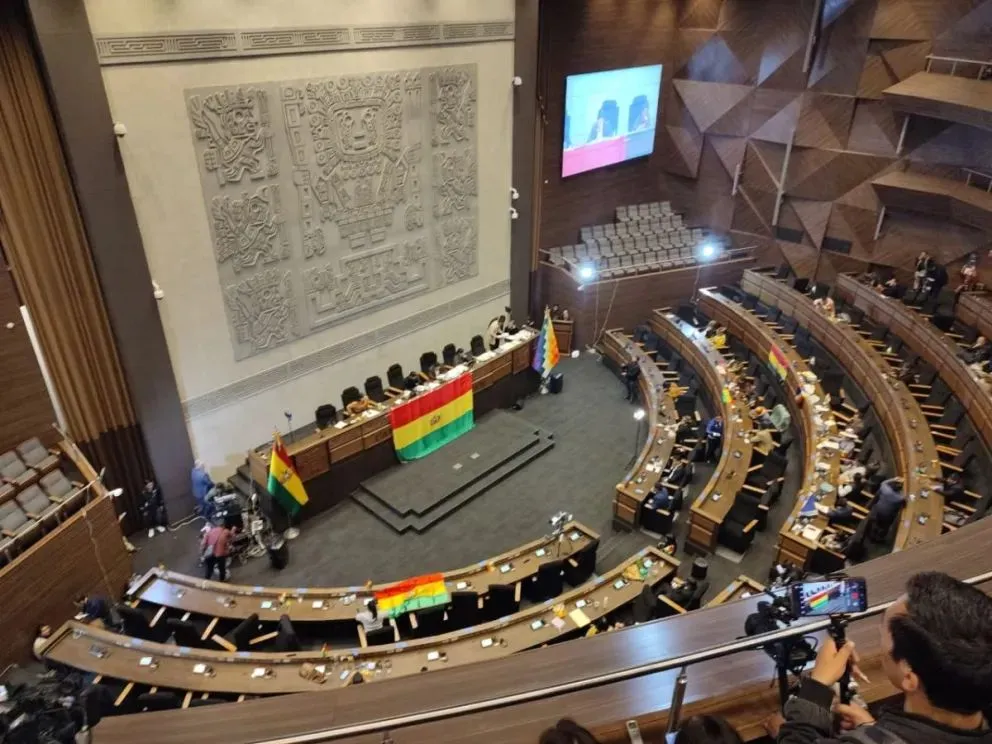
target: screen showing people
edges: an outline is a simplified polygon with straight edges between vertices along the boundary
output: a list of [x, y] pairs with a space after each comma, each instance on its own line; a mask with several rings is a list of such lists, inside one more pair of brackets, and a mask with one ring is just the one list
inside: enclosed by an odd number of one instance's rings
[[563, 142], [562, 176], [565, 177], [632, 159], [649, 155], [653, 150], [662, 76], [662, 65], [655, 65], [567, 76], [566, 82], [565, 118]]
[[793, 606], [798, 617], [844, 614], [862, 612], [867, 609], [867, 598], [864, 580], [859, 578], [851, 579], [815, 581], [795, 583], [791, 586]]

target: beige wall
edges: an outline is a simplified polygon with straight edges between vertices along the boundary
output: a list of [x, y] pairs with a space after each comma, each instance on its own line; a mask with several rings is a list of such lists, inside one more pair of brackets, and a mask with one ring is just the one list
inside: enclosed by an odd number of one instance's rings
[[[312, 420], [314, 407], [327, 401], [340, 405], [340, 391], [399, 361], [406, 368], [416, 364], [421, 352], [452, 342], [462, 346], [508, 303], [509, 255], [508, 195], [510, 188], [512, 41], [113, 66], [103, 67], [105, 85], [114, 119], [128, 127], [120, 146], [151, 272], [166, 295], [159, 305], [182, 398], [192, 405], [189, 429], [195, 452], [222, 476], [243, 460], [245, 450], [269, 438], [274, 426], [285, 426], [284, 410], [293, 411], [295, 425]], [[478, 65], [479, 276], [365, 316], [245, 360], [234, 361], [214, 260], [209, 227], [183, 95], [187, 88], [471, 63]], [[333, 0], [174, 0], [168, 3], [128, 0], [85, 0], [94, 35], [172, 31], [511, 19], [514, 5], [510, 0]], [[385, 345], [272, 387], [265, 374], [281, 368], [271, 379], [285, 380], [287, 364], [354, 337], [459, 299], [472, 294], [480, 304]], [[250, 388], [222, 407], [195, 405], [238, 381]]]

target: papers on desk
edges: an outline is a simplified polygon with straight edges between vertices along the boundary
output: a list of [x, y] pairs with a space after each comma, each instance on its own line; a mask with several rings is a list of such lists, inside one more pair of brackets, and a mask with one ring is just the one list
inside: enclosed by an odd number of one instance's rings
[[817, 445], [817, 449], [822, 449], [839, 450], [840, 446], [838, 442], [832, 439], [827, 439], [820, 441]]
[[492, 351], [487, 351], [475, 357], [478, 362], [485, 362], [490, 360], [496, 356], [496, 353]]
[[585, 627], [591, 623], [591, 621], [582, 609], [575, 609], [569, 613], [569, 617], [575, 624], [579, 628]]
[[811, 542], [817, 542], [825, 530], [814, 525], [807, 525], [801, 533], [803, 538]]
[[346, 427], [347, 425], [348, 424], [344, 421], [340, 421], [333, 424], [334, 428], [338, 429], [342, 429]]
[[819, 380], [816, 374], [809, 370], [805, 370], [800, 373], [801, 378], [809, 383], [814, 384]]
[[819, 404], [814, 406], [815, 413], [824, 414], [828, 413], [831, 411], [830, 407], [826, 405]]

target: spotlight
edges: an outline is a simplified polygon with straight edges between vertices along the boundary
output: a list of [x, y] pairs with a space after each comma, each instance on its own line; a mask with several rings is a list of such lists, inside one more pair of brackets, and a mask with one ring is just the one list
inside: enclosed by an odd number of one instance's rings
[[634, 412], [633, 416], [636, 421], [640, 421], [643, 420], [646, 414], [645, 410], [643, 408], [639, 408]]
[[578, 277], [584, 282], [592, 281], [596, 275], [596, 270], [591, 264], [583, 264], [578, 269]]
[[706, 243], [701, 246], [700, 252], [701, 258], [708, 260], [714, 258], [717, 252], [716, 247], [711, 243]]

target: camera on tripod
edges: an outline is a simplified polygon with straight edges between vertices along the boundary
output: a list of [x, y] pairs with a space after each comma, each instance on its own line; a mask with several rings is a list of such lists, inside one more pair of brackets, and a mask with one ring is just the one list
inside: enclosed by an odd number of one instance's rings
[[573, 514], [563, 511], [559, 511], [559, 512], [551, 516], [549, 520], [553, 534], [561, 533], [567, 523], [573, 520]]

